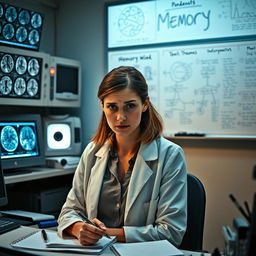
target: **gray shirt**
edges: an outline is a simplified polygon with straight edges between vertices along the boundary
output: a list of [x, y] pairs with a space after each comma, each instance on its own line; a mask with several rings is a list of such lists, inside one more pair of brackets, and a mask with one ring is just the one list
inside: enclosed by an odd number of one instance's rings
[[136, 158], [137, 152], [129, 161], [129, 168], [124, 177], [122, 181], [119, 181], [118, 176], [118, 157], [116, 152], [110, 151], [107, 167], [105, 171], [99, 199], [98, 210], [98, 214], [97, 218], [101, 221], [108, 227], [114, 228], [118, 228], [124, 226], [124, 216], [126, 200], [128, 187], [132, 171]]

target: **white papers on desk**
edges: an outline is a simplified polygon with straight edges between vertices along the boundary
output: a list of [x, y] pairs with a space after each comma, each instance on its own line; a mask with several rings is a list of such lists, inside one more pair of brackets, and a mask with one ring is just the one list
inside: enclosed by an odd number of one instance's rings
[[115, 255], [120, 256], [140, 256], [144, 255], [151, 256], [181, 256], [185, 254], [183, 252], [179, 250], [169, 242], [166, 240], [160, 240], [158, 241], [141, 242], [135, 243], [118, 243], [114, 244], [111, 248]]
[[111, 237], [111, 239], [105, 238], [107, 237], [102, 237], [96, 244], [87, 246], [80, 245], [77, 239], [63, 239], [59, 237], [56, 231], [48, 230], [46, 231], [49, 242], [45, 243], [41, 235], [41, 230], [36, 229], [31, 233], [12, 242], [11, 245], [15, 248], [25, 249], [30, 250], [49, 251], [56, 252], [72, 252], [84, 254], [95, 254], [97, 255], [102, 253], [105, 249], [116, 241], [116, 237]]

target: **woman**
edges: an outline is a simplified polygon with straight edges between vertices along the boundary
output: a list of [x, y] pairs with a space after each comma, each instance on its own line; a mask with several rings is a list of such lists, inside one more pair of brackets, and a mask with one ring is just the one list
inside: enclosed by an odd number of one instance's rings
[[[61, 236], [68, 234], [77, 237], [81, 244], [93, 244], [105, 234], [116, 236], [119, 242], [134, 242], [167, 239], [173, 244], [177, 246], [181, 243], [186, 227], [187, 187], [186, 181], [187, 179], [186, 166], [183, 151], [179, 146], [161, 137], [163, 126], [159, 115], [151, 103], [148, 94], [148, 87], [143, 75], [133, 67], [122, 66], [114, 69], [105, 76], [98, 90], [98, 94], [103, 112], [99, 126], [95, 136], [84, 151], [74, 176], [73, 185], [60, 214], [58, 231]], [[77, 213], [82, 212], [98, 226], [96, 227], [82, 221]]]

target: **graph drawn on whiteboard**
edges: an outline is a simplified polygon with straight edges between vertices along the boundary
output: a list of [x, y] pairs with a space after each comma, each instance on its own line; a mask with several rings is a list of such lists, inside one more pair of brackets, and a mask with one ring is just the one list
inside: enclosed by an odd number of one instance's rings
[[231, 17], [232, 19], [241, 18], [249, 18], [256, 17], [256, 4], [255, 0], [231, 0]]

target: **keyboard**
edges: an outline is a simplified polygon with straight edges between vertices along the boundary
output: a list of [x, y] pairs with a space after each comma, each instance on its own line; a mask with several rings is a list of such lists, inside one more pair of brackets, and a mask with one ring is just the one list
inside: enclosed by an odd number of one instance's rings
[[11, 230], [18, 228], [20, 225], [20, 223], [14, 221], [8, 218], [4, 217], [0, 217], [0, 234], [2, 234]]

